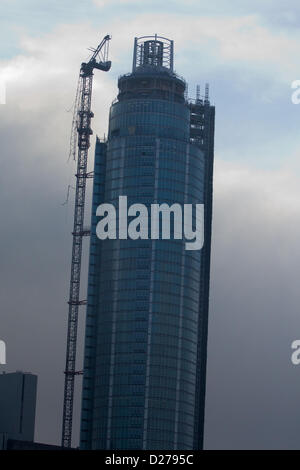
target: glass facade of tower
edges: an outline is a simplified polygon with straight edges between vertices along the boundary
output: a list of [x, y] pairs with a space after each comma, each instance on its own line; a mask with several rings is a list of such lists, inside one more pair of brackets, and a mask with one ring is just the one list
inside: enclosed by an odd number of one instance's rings
[[[85, 349], [81, 428], [81, 449], [196, 449], [202, 446], [205, 378], [210, 245], [210, 237], [205, 224], [205, 241], [203, 250], [187, 251], [183, 240], [165, 240], [118, 239], [100, 241], [95, 234], [98, 220], [96, 209], [100, 203], [112, 203], [117, 208], [119, 196], [127, 196], [129, 205], [140, 202], [149, 208], [152, 203], [206, 204], [210, 200], [212, 171], [208, 172], [207, 160], [209, 155], [212, 165], [212, 146], [208, 150], [204, 124], [193, 126], [200, 131], [191, 137], [191, 116], [204, 120], [208, 110], [211, 121], [211, 106], [198, 103], [198, 108], [193, 110], [184, 98], [185, 82], [173, 73], [173, 42], [155, 37], [135, 41], [133, 73], [119, 78], [119, 93], [117, 101], [110, 107], [109, 134], [106, 142], [97, 141], [95, 159]], [[204, 220], [210, 226], [211, 206]], [[170, 61], [165, 63], [165, 48], [170, 54]]]

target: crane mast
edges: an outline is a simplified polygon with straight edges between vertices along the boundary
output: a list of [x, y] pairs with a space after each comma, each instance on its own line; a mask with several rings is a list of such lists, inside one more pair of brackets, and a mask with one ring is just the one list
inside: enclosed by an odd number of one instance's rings
[[70, 147], [70, 154], [75, 160], [76, 154], [76, 143], [78, 144], [75, 201], [73, 233], [70, 286], [69, 295], [66, 360], [63, 410], [62, 447], [71, 447], [72, 435], [74, 388], [75, 376], [83, 373], [76, 371], [76, 357], [78, 314], [79, 306], [86, 304], [86, 300], [80, 300], [80, 283], [82, 248], [82, 237], [90, 233], [84, 229], [84, 218], [86, 183], [86, 179], [92, 176], [87, 171], [88, 150], [90, 145], [91, 125], [91, 119], [94, 115], [91, 111], [91, 104], [93, 77], [93, 69], [109, 71], [111, 63], [108, 59], [108, 46], [111, 37], [106, 35], [96, 49], [92, 49], [93, 54], [89, 61], [81, 64], [79, 79], [74, 108]]

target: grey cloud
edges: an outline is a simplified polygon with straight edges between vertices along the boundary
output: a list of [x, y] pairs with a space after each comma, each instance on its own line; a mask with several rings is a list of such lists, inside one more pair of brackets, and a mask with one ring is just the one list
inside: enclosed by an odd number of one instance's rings
[[[198, 81], [211, 83], [212, 97], [217, 107], [216, 145], [217, 169], [215, 184], [214, 226], [206, 423], [206, 448], [297, 448], [299, 432], [298, 396], [300, 387], [298, 369], [290, 363], [290, 343], [300, 335], [298, 279], [299, 196], [297, 175], [285, 177], [285, 166], [291, 163], [296, 172], [297, 165], [288, 159], [293, 155], [297, 157], [299, 127], [298, 108], [289, 103], [289, 82], [274, 85], [273, 79], [250, 64], [246, 71], [238, 61], [217, 62], [213, 53], [210, 61], [201, 60], [191, 66], [191, 59], [184, 59], [184, 49], [191, 51], [183, 41], [186, 22], [178, 23], [183, 29], [177, 33], [177, 70], [194, 86]], [[29, 370], [39, 375], [38, 410], [36, 440], [58, 444], [61, 422], [63, 381], [72, 221], [72, 197], [67, 208], [60, 205], [65, 199], [67, 186], [74, 173], [74, 166], [66, 164], [71, 116], [68, 112], [73, 100], [80, 61], [86, 57], [85, 42], [88, 38], [87, 46], [98, 40], [99, 31], [87, 25], [66, 26], [36, 40], [32, 37], [22, 38], [26, 52], [21, 58], [8, 61], [13, 71], [8, 88], [8, 104], [0, 107], [1, 173], [0, 178], [1, 242], [1, 293], [0, 336], [7, 344], [8, 370]], [[110, 75], [95, 76], [93, 109], [95, 113], [93, 128], [100, 135], [106, 131], [109, 104], [116, 95], [117, 76], [130, 70], [132, 39], [138, 33], [139, 18], [118, 30], [119, 21], [114, 23], [113, 69]], [[84, 312], [81, 313], [78, 369], [81, 365]], [[75, 443], [78, 438], [79, 404], [79, 386], [76, 404]], [[264, 101], [264, 91], [272, 87], [271, 102]], [[196, 44], [199, 57], [206, 51], [206, 44]], [[86, 273], [85, 266], [82, 295], [85, 299]], [[149, 26], [142, 22], [139, 27], [147, 33]], [[271, 169], [262, 174], [261, 167]], [[232, 171], [239, 175], [232, 179]], [[246, 171], [240, 170], [241, 161]]]

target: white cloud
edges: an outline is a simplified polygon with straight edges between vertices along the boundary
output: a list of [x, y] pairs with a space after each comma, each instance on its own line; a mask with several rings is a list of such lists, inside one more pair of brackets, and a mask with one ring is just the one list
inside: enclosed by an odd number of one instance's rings
[[[176, 8], [177, 1], [172, 2], [174, 8], [170, 7], [169, 11], [163, 10], [158, 14], [150, 9], [147, 13], [142, 7], [130, 12], [131, 17], [129, 22], [114, 14], [116, 5], [139, 3], [134, 0], [109, 0], [93, 0], [99, 6], [112, 6], [110, 26], [114, 39], [115, 46], [120, 49], [125, 38], [157, 33], [167, 36], [175, 40], [176, 50], [185, 52], [188, 61], [192, 62], [197, 49], [197, 61], [201, 62], [201, 55], [205, 58], [207, 68], [223, 65], [255, 70], [259, 73], [263, 73], [275, 81], [285, 81], [298, 76], [298, 66], [296, 60], [300, 35], [297, 29], [283, 30], [263, 20], [262, 13], [266, 13], [272, 5], [266, 3], [264, 8], [259, 8], [260, 4], [258, 1], [255, 8], [251, 8], [251, 4], [242, 9], [239, 15], [230, 7], [231, 3], [222, 8], [223, 2], [212, 2], [211, 6], [202, 12], [194, 8], [198, 3], [193, 0], [189, 2], [190, 7], [182, 15]], [[294, 18], [295, 14], [285, 9], [282, 3], [280, 10], [283, 18]]]
[[[157, 33], [175, 39], [175, 68], [182, 74], [199, 74], [199, 68], [203, 74], [222, 66], [240, 70], [244, 69], [269, 78], [274, 84], [278, 81], [288, 83], [299, 76], [297, 61], [298, 47], [300, 36], [298, 32], [287, 35], [261, 25], [258, 16], [226, 17], [195, 17], [191, 15], [181, 16], [177, 14], [143, 14], [137, 13], [129, 23], [117, 18], [112, 18], [109, 24], [109, 31], [103, 31], [103, 36], [107, 33], [112, 34], [111, 53], [113, 64], [112, 72], [117, 71], [128, 72], [130, 68], [133, 40], [135, 36]], [[72, 86], [75, 84], [80, 62], [88, 56], [86, 48], [100, 41], [99, 32], [88, 24], [78, 24], [76, 25], [61, 25], [51, 33], [37, 38], [22, 36], [20, 45], [24, 52], [10, 60], [0, 62], [0, 69], [6, 80], [8, 88], [12, 85], [14, 95], [20, 105], [37, 105], [37, 100], [32, 100], [29, 88], [33, 83], [36, 97], [40, 89], [39, 99], [44, 100], [46, 96], [51, 97], [51, 103], [55, 102], [55, 93], [71, 96]], [[112, 91], [111, 72], [108, 77], [101, 75], [101, 79]], [[19, 92], [22, 88], [25, 92], [21, 98]]]

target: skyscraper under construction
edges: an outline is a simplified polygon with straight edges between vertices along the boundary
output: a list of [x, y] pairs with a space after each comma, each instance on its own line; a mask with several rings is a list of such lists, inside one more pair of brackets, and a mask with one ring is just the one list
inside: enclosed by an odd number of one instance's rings
[[[97, 140], [95, 157], [85, 347], [81, 426], [81, 449], [142, 449], [189, 450], [202, 448], [203, 440], [210, 260], [214, 139], [214, 107], [210, 105], [207, 87], [203, 98], [198, 91], [196, 100], [186, 100], [186, 82], [173, 71], [173, 41], [156, 35], [135, 39], [132, 72], [118, 78], [119, 93], [110, 110], [108, 139], [104, 141]], [[119, 196], [127, 196], [128, 204], [141, 203], [148, 207], [154, 203], [204, 204], [204, 247], [200, 250], [186, 250], [183, 239], [98, 239], [95, 229], [99, 220], [95, 210], [102, 203], [118, 204]]]

